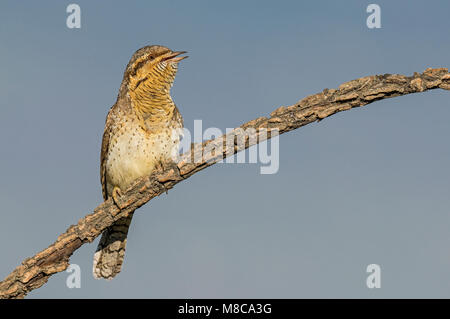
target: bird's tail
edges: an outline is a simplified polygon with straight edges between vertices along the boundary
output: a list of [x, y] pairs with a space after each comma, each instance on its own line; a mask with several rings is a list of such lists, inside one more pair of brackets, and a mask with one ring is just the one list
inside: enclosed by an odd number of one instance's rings
[[94, 256], [93, 267], [93, 274], [96, 279], [102, 278], [110, 280], [114, 278], [121, 270], [125, 252], [128, 230], [133, 216], [133, 212], [127, 216], [121, 219], [116, 222], [104, 231]]

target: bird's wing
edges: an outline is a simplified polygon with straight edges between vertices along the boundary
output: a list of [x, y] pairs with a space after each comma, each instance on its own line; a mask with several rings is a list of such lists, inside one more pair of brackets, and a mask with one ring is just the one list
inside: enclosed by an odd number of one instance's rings
[[106, 187], [107, 187], [106, 182], [106, 164], [111, 134], [113, 123], [114, 114], [113, 116], [114, 108], [113, 106], [108, 113], [105, 124], [102, 142], [100, 158], [100, 178], [102, 186], [102, 191], [104, 200], [108, 199], [108, 193]]

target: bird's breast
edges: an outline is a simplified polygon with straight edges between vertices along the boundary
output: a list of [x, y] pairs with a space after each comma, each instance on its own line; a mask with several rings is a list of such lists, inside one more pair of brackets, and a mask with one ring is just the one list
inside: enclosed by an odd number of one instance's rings
[[108, 194], [116, 186], [124, 190], [136, 179], [143, 176], [151, 174], [160, 161], [168, 160], [179, 152], [179, 131], [167, 128], [161, 130], [161, 131], [150, 134], [137, 125], [134, 126], [122, 127], [111, 136], [106, 163], [106, 178]]

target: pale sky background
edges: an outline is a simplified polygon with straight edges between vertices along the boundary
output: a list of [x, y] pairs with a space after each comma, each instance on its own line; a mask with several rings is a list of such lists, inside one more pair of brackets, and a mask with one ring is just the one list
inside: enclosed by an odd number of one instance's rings
[[[382, 29], [366, 28], [366, 1], [77, 1], [82, 11], [82, 27], [78, 30], [66, 28], [66, 1], [2, 1], [0, 5], [0, 190], [1, 215], [0, 232], [0, 278], [6, 277], [21, 261], [50, 245], [56, 237], [102, 202], [99, 178], [99, 155], [105, 117], [115, 100], [127, 61], [138, 48], [151, 44], [163, 44], [174, 50], [189, 50], [189, 58], [181, 63], [172, 94], [190, 130], [195, 119], [203, 119], [203, 126], [224, 129], [267, 114], [281, 105], [291, 105], [306, 96], [362, 76], [389, 73], [411, 74], [432, 67], [450, 67], [450, 3], [446, 1], [376, 1], [381, 7]], [[73, 255], [70, 262], [80, 265], [82, 272], [81, 289], [66, 288], [67, 272], [54, 275], [46, 285], [28, 295], [33, 298], [313, 298], [450, 297], [450, 117], [449, 92], [440, 90], [385, 100], [337, 115], [280, 137], [280, 170], [275, 175], [259, 175], [259, 164], [217, 165], [202, 171], [137, 211], [131, 227], [123, 272], [111, 282], [93, 280], [91, 273], [92, 257], [98, 241], [84, 246]], [[371, 290], [366, 287], [367, 264], [380, 264], [382, 288]]]

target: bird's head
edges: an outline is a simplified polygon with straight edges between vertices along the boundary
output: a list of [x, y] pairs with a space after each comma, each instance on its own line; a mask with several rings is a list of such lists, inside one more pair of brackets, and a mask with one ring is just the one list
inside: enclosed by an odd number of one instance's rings
[[188, 56], [179, 56], [187, 52], [183, 51], [173, 51], [164, 46], [155, 45], [144, 47], [136, 51], [133, 55], [125, 71], [121, 89], [127, 90], [129, 94], [138, 94], [138, 91], [156, 95], [163, 94], [168, 94], [175, 78], [179, 62]]

